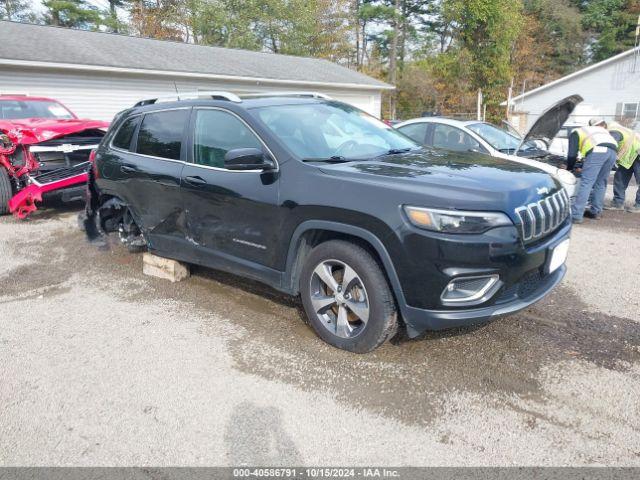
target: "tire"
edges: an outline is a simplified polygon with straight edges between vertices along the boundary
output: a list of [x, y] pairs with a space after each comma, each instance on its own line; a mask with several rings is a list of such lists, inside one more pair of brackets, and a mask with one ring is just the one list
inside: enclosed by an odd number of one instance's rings
[[0, 166], [0, 215], [5, 215], [9, 213], [9, 209], [8, 202], [12, 198], [13, 194], [13, 190], [11, 181], [7, 172], [4, 168]]
[[300, 280], [300, 293], [305, 311], [312, 326], [320, 338], [337, 348], [360, 354], [371, 352], [396, 334], [398, 325], [396, 304], [388, 282], [379, 264], [368, 251], [352, 242], [340, 240], [333, 240], [321, 244], [312, 250], [308, 256], [302, 269]]

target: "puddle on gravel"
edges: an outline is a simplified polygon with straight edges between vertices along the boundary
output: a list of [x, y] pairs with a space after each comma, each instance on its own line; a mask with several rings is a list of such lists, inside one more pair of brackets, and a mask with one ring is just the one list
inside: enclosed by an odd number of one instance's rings
[[[572, 359], [586, 361], [603, 368], [622, 371], [640, 360], [640, 322], [591, 312], [569, 288], [561, 287], [540, 303], [517, 315], [497, 320], [481, 327], [426, 334], [415, 340], [401, 340], [398, 345], [387, 344], [369, 355], [359, 356], [337, 350], [320, 341], [306, 324], [298, 301], [255, 282], [203, 268], [195, 268], [190, 280], [176, 284], [143, 276], [141, 270], [141, 257], [129, 255], [120, 245], [105, 251], [87, 243], [80, 231], [61, 232], [52, 241], [65, 248], [64, 262], [57, 264], [50, 276], [61, 276], [87, 272], [96, 288], [111, 290], [129, 302], [167, 300], [185, 303], [183, 307], [203, 312], [203, 334], [217, 335], [215, 322], [205, 319], [211, 315], [227, 319], [225, 329], [236, 327], [239, 333], [228, 337], [229, 350], [239, 371], [290, 384], [310, 392], [325, 391], [352, 407], [370, 410], [410, 424], [431, 424], [445, 408], [448, 394], [455, 392], [477, 393], [504, 406], [513, 395], [542, 402], [547, 400], [538, 379], [542, 367]], [[17, 289], [30, 279], [21, 278]]]

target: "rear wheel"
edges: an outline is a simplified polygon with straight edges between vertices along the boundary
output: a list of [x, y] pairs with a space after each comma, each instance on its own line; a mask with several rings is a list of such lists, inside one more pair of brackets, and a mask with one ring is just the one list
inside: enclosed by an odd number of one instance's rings
[[338, 348], [357, 353], [367, 353], [377, 348], [397, 332], [397, 315], [394, 298], [382, 269], [372, 255], [363, 248], [348, 241], [336, 240], [324, 243], [315, 248], [309, 255], [301, 273], [301, 294], [304, 307], [311, 324], [318, 335], [328, 343]]
[[7, 171], [2, 167], [0, 167], [0, 215], [4, 215], [9, 213], [9, 208], [8, 203], [13, 195], [13, 191], [12, 184]]
[[147, 245], [146, 241], [140, 229], [136, 223], [129, 209], [125, 207], [118, 230], [118, 234], [121, 242], [125, 245], [130, 253], [140, 253], [146, 251]]

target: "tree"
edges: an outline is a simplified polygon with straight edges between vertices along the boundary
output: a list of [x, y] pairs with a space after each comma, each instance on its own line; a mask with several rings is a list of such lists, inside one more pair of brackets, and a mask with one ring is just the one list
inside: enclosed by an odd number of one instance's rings
[[118, 17], [118, 9], [123, 9], [128, 6], [129, 0], [108, 0], [109, 10], [103, 15], [104, 23], [110, 31], [117, 33], [123, 33], [127, 31], [127, 23]]
[[2, 0], [0, 3], [0, 19], [4, 20], [26, 22], [34, 23], [37, 17], [30, 7], [30, 2], [19, 0]]
[[507, 87], [512, 76], [511, 54], [519, 34], [522, 23], [522, 4], [511, 0], [447, 0], [444, 5], [445, 16], [454, 24], [456, 30], [454, 36], [458, 42], [459, 52], [468, 61], [469, 81], [472, 90], [482, 90], [488, 109], [489, 117], [493, 119], [500, 118], [500, 103], [504, 100]]
[[515, 86], [520, 86], [525, 84], [530, 88], [535, 88], [574, 71], [585, 64], [585, 52], [586, 36], [582, 28], [582, 17], [578, 9], [570, 4], [567, 0], [524, 0], [524, 19], [521, 32], [512, 55], [512, 64], [515, 75]]
[[434, 112], [438, 110], [438, 91], [436, 85], [436, 80], [431, 73], [429, 69], [429, 64], [424, 60], [420, 60], [406, 65], [398, 81], [397, 88], [397, 110], [401, 118], [410, 118], [420, 116], [425, 112]]
[[131, 4], [130, 20], [131, 26], [134, 32], [141, 36], [159, 39], [180, 41], [184, 40], [183, 24], [179, 21], [183, 19], [183, 13], [182, 8], [185, 4], [180, 0], [137, 0]]
[[583, 13], [583, 25], [591, 34], [594, 42], [592, 48], [594, 62], [603, 60], [633, 47], [635, 43], [635, 33], [638, 17], [640, 13], [640, 0], [586, 0], [580, 3]]
[[44, 0], [43, 5], [46, 9], [44, 16], [44, 24], [73, 28], [88, 29], [97, 29], [103, 22], [101, 13], [98, 8], [90, 4], [85, 0]]

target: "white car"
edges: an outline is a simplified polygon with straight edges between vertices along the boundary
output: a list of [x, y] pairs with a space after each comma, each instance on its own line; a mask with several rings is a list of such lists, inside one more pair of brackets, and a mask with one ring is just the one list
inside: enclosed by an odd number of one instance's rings
[[575, 196], [578, 181], [574, 175], [566, 169], [566, 156], [555, 155], [540, 147], [541, 141], [545, 145], [549, 145], [576, 106], [583, 99], [578, 96], [573, 96], [558, 103], [544, 113], [523, 138], [519, 137], [489, 123], [478, 121], [463, 121], [438, 117], [427, 117], [410, 120], [398, 124], [394, 127], [414, 140], [429, 147], [454, 151], [464, 151], [480, 153], [536, 167], [552, 175], [564, 186], [571, 198]]
[[572, 124], [568, 124], [563, 126], [556, 136], [552, 141], [548, 149], [550, 153], [566, 157], [568, 155], [568, 151], [569, 137], [574, 130], [581, 127], [583, 125]]

